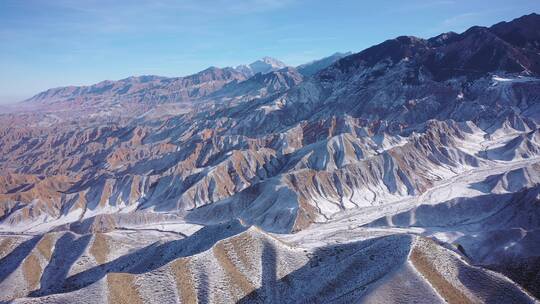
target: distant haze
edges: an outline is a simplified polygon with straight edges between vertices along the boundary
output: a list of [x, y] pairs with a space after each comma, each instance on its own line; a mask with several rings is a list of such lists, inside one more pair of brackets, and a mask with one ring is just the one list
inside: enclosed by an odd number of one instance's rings
[[28, 94], [30, 95], [0, 95], [0, 104], [7, 104], [19, 102], [29, 98], [33, 94]]

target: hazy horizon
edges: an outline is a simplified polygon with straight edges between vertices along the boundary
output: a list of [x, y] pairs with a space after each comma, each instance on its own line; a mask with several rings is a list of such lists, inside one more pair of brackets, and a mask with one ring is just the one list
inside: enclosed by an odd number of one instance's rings
[[181, 76], [192, 74], [211, 66], [225, 67], [248, 63], [265, 56], [273, 57], [294, 66], [327, 56], [337, 52], [357, 52], [388, 39], [402, 35], [411, 35], [427, 38], [448, 31], [461, 32], [473, 25], [489, 26], [500, 21], [508, 21], [523, 15], [539, 11], [539, 2], [524, 0], [511, 4], [501, 1], [436, 1], [429, 3], [418, 1], [397, 4], [386, 1], [375, 3], [359, 3], [347, 0], [329, 4], [324, 1], [278, 0], [243, 0], [231, 5], [222, 0], [214, 1], [188, 1], [178, 2], [167, 0], [148, 3], [143, 1], [108, 1], [96, 0], [81, 2], [68, 0], [38, 1], [9, 1], [0, 2], [0, 38], [5, 44], [0, 52], [0, 103], [11, 103], [23, 100], [49, 88], [72, 85], [88, 85], [105, 80], [115, 80], [137, 75]]

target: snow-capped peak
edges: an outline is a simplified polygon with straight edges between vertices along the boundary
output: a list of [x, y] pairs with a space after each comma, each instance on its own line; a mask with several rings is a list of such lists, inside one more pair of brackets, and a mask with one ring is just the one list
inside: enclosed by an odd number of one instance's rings
[[262, 73], [264, 74], [281, 69], [288, 66], [281, 61], [271, 57], [266, 56], [248, 65], [240, 65], [236, 67], [236, 71], [237, 70], [246, 74], [250, 75], [254, 75], [258, 73]]
[[286, 64], [281, 61], [271, 57], [266, 56], [261, 59], [253, 63], [252, 64], [262, 61], [262, 62], [270, 65], [273, 67], [278, 68], [282, 68], [287, 66]]

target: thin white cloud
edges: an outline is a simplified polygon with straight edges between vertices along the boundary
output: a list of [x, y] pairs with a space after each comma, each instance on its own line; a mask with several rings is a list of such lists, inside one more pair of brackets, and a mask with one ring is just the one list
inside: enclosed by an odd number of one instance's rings
[[283, 8], [288, 6], [292, 4], [295, 0], [233, 0], [235, 1], [227, 0], [219, 0], [215, 1], [195, 1], [196, 3], [201, 9], [210, 11], [224, 13], [222, 12], [237, 14], [245, 14], [263, 12], [270, 11]]
[[469, 13], [464, 13], [457, 15], [451, 17], [446, 19], [442, 22], [442, 25], [448, 27], [461, 27], [465, 24], [467, 24], [473, 21], [477, 18], [483, 14], [479, 12], [467, 12]]
[[456, 0], [441, 0], [439, 1], [424, 1], [420, 2], [412, 3], [408, 1], [404, 1], [399, 5], [394, 8], [389, 10], [391, 12], [398, 13], [402, 13], [411, 12], [442, 7], [448, 6], [456, 4]]

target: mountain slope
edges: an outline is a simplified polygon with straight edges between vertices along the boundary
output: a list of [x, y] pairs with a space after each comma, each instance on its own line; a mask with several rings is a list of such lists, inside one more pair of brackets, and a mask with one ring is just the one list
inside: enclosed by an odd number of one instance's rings
[[[412, 37], [398, 37], [342, 59], [305, 82], [272, 100], [263, 100], [260, 105], [254, 105], [240, 112], [247, 124], [258, 124], [257, 130], [272, 131], [284, 124], [291, 126], [303, 120], [315, 120], [334, 115], [349, 115], [370, 121], [386, 120], [400, 128], [434, 119], [472, 120], [477, 121], [507, 115], [510, 108], [514, 107], [522, 111], [530, 111], [534, 119], [538, 122], [537, 85], [539, 73], [538, 65], [538, 49], [534, 52], [509, 43], [497, 36], [492, 28], [474, 27], [461, 34], [445, 35], [445, 39], [438, 37], [428, 40]], [[520, 23], [520, 18], [507, 24], [509, 28]], [[540, 19], [537, 15], [522, 18], [532, 18], [537, 24]], [[276, 109], [268, 113], [267, 108]]]
[[352, 52], [341, 53], [337, 52], [327, 57], [320, 59], [298, 66], [297, 69], [299, 73], [306, 77], [311, 76], [315, 74], [319, 71], [324, 69], [331, 65], [338, 60], [344, 57], [348, 56], [352, 54]]
[[207, 97], [206, 99], [217, 100], [251, 99], [260, 98], [283, 92], [297, 85], [303, 81], [303, 77], [296, 69], [289, 67], [265, 73], [258, 73], [244, 81], [231, 83]]

